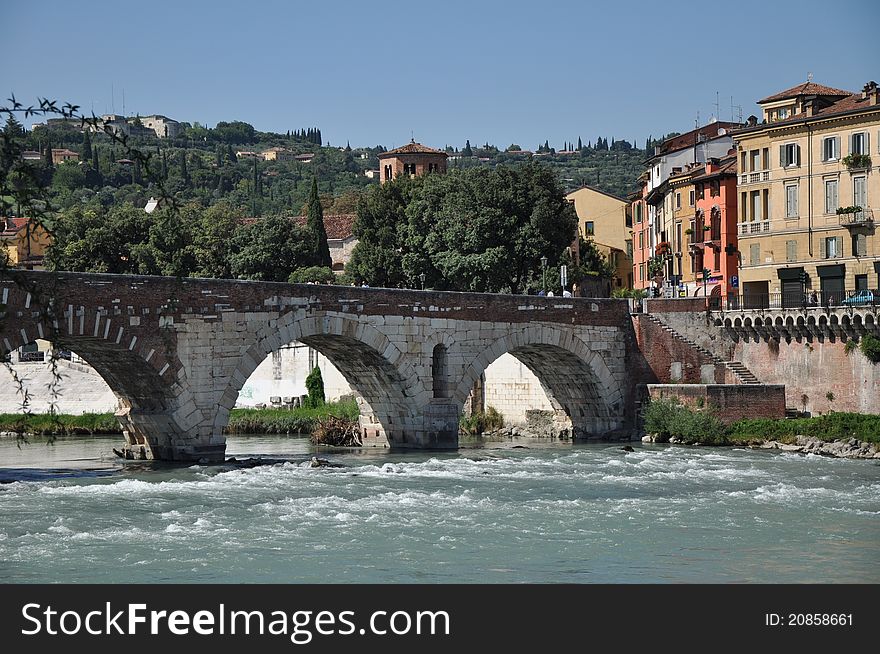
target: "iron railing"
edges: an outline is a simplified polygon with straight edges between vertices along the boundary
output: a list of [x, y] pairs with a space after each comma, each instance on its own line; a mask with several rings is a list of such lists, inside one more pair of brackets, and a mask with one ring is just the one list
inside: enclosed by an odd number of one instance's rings
[[734, 311], [743, 310], [770, 309], [813, 309], [869, 306], [873, 308], [880, 306], [880, 290], [874, 289], [834, 291], [819, 291], [775, 293], [762, 293], [728, 294], [723, 304], [725, 309]]

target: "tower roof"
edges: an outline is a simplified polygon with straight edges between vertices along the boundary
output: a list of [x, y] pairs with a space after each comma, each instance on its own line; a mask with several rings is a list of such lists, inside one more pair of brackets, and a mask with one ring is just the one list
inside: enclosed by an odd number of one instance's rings
[[403, 146], [381, 154], [377, 157], [380, 159], [406, 154], [432, 154], [448, 156], [446, 152], [434, 149], [412, 140], [410, 143]]
[[795, 98], [804, 95], [812, 95], [836, 97], [843, 98], [851, 95], [851, 92], [826, 86], [809, 81], [775, 94], [758, 101], [757, 104], [763, 104], [791, 98]]

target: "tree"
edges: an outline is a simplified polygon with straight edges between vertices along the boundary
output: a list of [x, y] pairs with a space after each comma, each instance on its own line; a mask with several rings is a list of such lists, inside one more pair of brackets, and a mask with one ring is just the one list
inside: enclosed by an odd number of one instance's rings
[[531, 163], [520, 167], [479, 167], [457, 170], [443, 176], [429, 176], [397, 180], [372, 188], [359, 207], [356, 231], [359, 242], [346, 269], [357, 280], [363, 279], [374, 286], [419, 286], [424, 273], [426, 286], [444, 290], [519, 293], [526, 289], [540, 271], [540, 258], [545, 255], [554, 266], [575, 233], [577, 218], [550, 168]]
[[296, 269], [289, 277], [287, 281], [290, 283], [310, 283], [314, 282], [327, 284], [331, 284], [337, 281], [337, 276], [330, 268], [318, 266], [310, 266]]
[[307, 232], [293, 224], [287, 217], [272, 216], [252, 222], [252, 224], [238, 228], [233, 235], [229, 263], [232, 275], [237, 278], [267, 281], [279, 281], [286, 282], [292, 272], [310, 262], [313, 254]]
[[316, 265], [332, 268], [332, 262], [327, 241], [327, 235], [323, 217], [323, 211], [318, 194], [317, 181], [313, 176], [311, 191], [308, 202], [308, 206], [307, 229], [310, 234], [314, 255], [314, 261]]
[[88, 129], [83, 131], [82, 145], [81, 152], [81, 161], [89, 161], [92, 157], [92, 148], [91, 141]]
[[469, 140], [466, 140], [466, 146], [462, 149], [461, 154], [462, 157], [473, 157], [473, 151], [471, 147]]
[[319, 367], [315, 366], [306, 378], [305, 383], [308, 394], [307, 402], [310, 407], [316, 408], [325, 405], [325, 398], [324, 385], [320, 369]]
[[190, 181], [189, 173], [187, 167], [186, 150], [184, 149], [179, 152], [179, 161], [180, 175], [187, 185], [189, 185]]
[[231, 270], [232, 241], [243, 215], [240, 209], [235, 209], [225, 202], [219, 202], [200, 213], [193, 232], [193, 242], [196, 264], [193, 274], [200, 277], [229, 279], [234, 277]]
[[5, 123], [4, 132], [5, 136], [9, 139], [13, 139], [22, 137], [25, 135], [25, 131], [21, 123], [16, 118], [13, 114], [9, 114]]
[[577, 148], [578, 150], [582, 150], [583, 148], [582, 142], [580, 137], [578, 137], [578, 141]]

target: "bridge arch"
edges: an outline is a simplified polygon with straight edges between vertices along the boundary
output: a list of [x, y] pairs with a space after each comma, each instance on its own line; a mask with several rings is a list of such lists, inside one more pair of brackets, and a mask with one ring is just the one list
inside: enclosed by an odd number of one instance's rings
[[421, 426], [420, 402], [428, 394], [418, 374], [399, 349], [382, 333], [370, 324], [345, 315], [306, 317], [297, 312], [281, 317], [275, 325], [262, 328], [252, 346], [239, 358], [228, 387], [222, 396], [214, 424], [214, 433], [222, 433], [243, 385], [264, 359], [281, 346], [294, 342], [303, 343], [325, 356], [338, 370], [361, 399], [361, 424], [368, 436], [386, 440], [392, 445], [406, 443]]
[[537, 377], [559, 418], [565, 416], [570, 420], [573, 434], [576, 438], [598, 437], [622, 430], [625, 422], [623, 412], [625, 401], [623, 389], [608, 367], [602, 355], [578, 337], [556, 328], [543, 325], [524, 328], [501, 337], [466, 364], [460, 381], [452, 395], [460, 407], [464, 403], [471, 389], [490, 364], [504, 354], [509, 353], [518, 359]]

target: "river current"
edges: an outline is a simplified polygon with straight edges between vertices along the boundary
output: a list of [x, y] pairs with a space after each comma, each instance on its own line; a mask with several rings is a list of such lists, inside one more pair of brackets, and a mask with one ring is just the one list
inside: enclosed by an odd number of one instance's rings
[[[880, 464], [746, 449], [640, 445], [628, 453], [615, 444], [586, 445], [530, 440], [479, 443], [452, 453], [400, 453], [383, 450], [338, 451], [312, 447], [305, 438], [231, 437], [226, 454], [240, 459], [259, 454], [280, 462], [251, 468], [121, 465], [111, 452], [121, 438], [77, 438], [48, 445], [38, 440], [19, 449], [11, 439], [0, 440], [0, 515], [0, 577], [6, 582], [150, 582], [515, 583], [880, 582]], [[310, 467], [314, 454], [343, 466], [338, 468]]]

